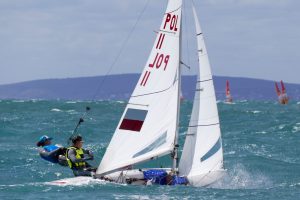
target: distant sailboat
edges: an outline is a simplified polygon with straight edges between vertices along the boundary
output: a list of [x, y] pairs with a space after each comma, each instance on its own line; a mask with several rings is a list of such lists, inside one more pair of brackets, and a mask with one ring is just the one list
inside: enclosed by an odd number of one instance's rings
[[226, 98], [225, 102], [228, 103], [232, 103], [233, 101], [230, 91], [229, 82], [227, 79], [226, 84], [226, 92], [225, 90], [226, 94]]
[[275, 82], [275, 87], [278, 98], [279, 103], [282, 104], [288, 104], [289, 98], [286, 93], [286, 90], [283, 82], [281, 79], [281, 92], [278, 86], [277, 82]]
[[180, 90], [180, 101], [183, 101], [184, 100], [184, 96], [183, 95], [182, 90]]
[[[138, 82], [131, 96], [108, 147], [98, 168], [95, 177], [123, 183], [142, 184], [186, 184], [198, 186], [209, 185], [222, 177], [225, 171], [223, 165], [223, 152], [220, 126], [212, 75], [202, 33], [194, 7], [193, 10], [196, 29], [200, 75], [198, 75], [192, 113], [180, 161], [178, 166], [178, 143], [181, 88], [181, 68], [180, 64], [181, 50], [181, 28], [182, 0], [169, 0], [166, 11], [150, 55]], [[136, 165], [165, 155], [170, 155], [172, 159], [169, 168], [135, 169]]]

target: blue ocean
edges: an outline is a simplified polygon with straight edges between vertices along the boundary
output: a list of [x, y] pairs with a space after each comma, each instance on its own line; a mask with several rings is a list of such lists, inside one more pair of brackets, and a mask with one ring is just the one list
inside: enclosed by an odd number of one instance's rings
[[[224, 153], [224, 163], [227, 173], [221, 180], [208, 187], [166, 186], [136, 186], [98, 181], [84, 181], [66, 185], [52, 185], [52, 181], [74, 177], [70, 169], [44, 161], [39, 157], [36, 143], [40, 136], [45, 134], [54, 138], [53, 143], [67, 145], [67, 139], [72, 133], [80, 117], [84, 115], [86, 106], [92, 108], [85, 116], [85, 121], [79, 128], [79, 132], [84, 138], [84, 148], [90, 149], [94, 152], [95, 160], [90, 162], [94, 167], [98, 165], [107, 147], [126, 105], [124, 101], [64, 101], [28, 100], [24, 101], [16, 100], [1, 100], [0, 108], [0, 199], [86, 199], [157, 199], [161, 200], [174, 199], [244, 199], [267, 199], [296, 200], [300, 198], [300, 102], [292, 101], [287, 105], [281, 105], [275, 101], [239, 101], [232, 104], [218, 103], [222, 134]], [[181, 108], [180, 129], [180, 135], [179, 140], [182, 147], [192, 107], [192, 101], [183, 101]], [[170, 157], [165, 157], [152, 162], [148, 165], [168, 167]]]

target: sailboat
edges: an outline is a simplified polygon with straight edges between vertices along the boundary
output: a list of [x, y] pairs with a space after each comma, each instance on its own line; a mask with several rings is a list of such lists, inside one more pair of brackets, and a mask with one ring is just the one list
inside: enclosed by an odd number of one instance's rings
[[[195, 8], [193, 8], [196, 29], [199, 63], [199, 72], [197, 80], [192, 112], [181, 157], [179, 162], [178, 145], [180, 106], [181, 80], [181, 35], [182, 0], [169, 0], [162, 22], [153, 47], [142, 73], [131, 96], [96, 172], [94, 177], [121, 183], [144, 184], [154, 183], [175, 185], [176, 184], [185, 184], [199, 186], [209, 185], [222, 177], [225, 172], [223, 165], [223, 151], [219, 119], [215, 93], [211, 71], [203, 36], [197, 16]], [[143, 163], [167, 155], [171, 155], [170, 168], [158, 168], [135, 169], [136, 164]]]
[[230, 91], [229, 82], [227, 79], [226, 84], [226, 91], [225, 89], [226, 94], [226, 98], [225, 102], [228, 103], [232, 103], [233, 101]]
[[278, 98], [279, 103], [282, 104], [288, 104], [289, 99], [287, 95], [285, 87], [283, 82], [281, 79], [281, 92], [278, 86], [277, 82], [275, 82], [275, 87]]

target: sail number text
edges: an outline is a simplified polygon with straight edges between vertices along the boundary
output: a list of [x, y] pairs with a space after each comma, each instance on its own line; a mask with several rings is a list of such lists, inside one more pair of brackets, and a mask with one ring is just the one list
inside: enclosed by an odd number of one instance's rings
[[[151, 63], [149, 63], [148, 67], [154, 69], [152, 68], [159, 69], [163, 64], [163, 68], [164, 72], [167, 68], [167, 67], [170, 57], [170, 55], [166, 55], [163, 53], [157, 52], [156, 55]], [[178, 20], [178, 15], [173, 15], [169, 13], [168, 13], [166, 17], [164, 22], [163, 29], [167, 31], [172, 31], [177, 32], [178, 30], [177, 24]], [[156, 49], [159, 50], [162, 48], [165, 37], [165, 33], [161, 32], [160, 31], [159, 36], [156, 45]], [[145, 86], [147, 82], [151, 72], [147, 70], [145, 72], [140, 84], [141, 86]]]

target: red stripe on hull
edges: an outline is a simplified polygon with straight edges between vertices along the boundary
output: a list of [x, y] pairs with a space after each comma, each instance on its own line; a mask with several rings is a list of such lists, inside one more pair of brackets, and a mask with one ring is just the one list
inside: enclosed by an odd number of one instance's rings
[[119, 128], [119, 129], [128, 130], [135, 131], [139, 132], [141, 130], [143, 123], [143, 121], [135, 120], [127, 119], [123, 119], [123, 120]]

